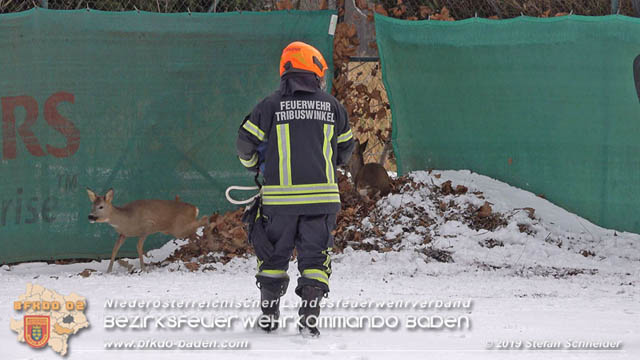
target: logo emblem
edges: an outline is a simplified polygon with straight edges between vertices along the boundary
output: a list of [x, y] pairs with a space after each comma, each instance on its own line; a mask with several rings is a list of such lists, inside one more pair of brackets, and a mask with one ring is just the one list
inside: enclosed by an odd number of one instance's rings
[[24, 318], [24, 334], [25, 342], [32, 347], [36, 348], [40, 348], [46, 345], [49, 339], [50, 335], [50, 316], [32, 315], [26, 315]]

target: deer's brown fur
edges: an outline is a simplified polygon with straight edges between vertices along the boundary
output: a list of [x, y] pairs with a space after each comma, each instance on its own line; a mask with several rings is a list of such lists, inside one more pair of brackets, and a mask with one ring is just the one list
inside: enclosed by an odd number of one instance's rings
[[[349, 164], [351, 174], [356, 189], [361, 195], [366, 196], [372, 192], [377, 193], [383, 196], [387, 195], [391, 190], [391, 181], [385, 168], [379, 163], [371, 163], [365, 164], [363, 155], [368, 144], [368, 140], [361, 144], [359, 140], [355, 140], [355, 147], [351, 158]], [[384, 162], [384, 157], [380, 162]]]
[[107, 272], [111, 272], [117, 252], [127, 237], [138, 237], [137, 251], [139, 256], [141, 269], [144, 269], [143, 254], [143, 247], [146, 237], [157, 232], [171, 235], [177, 238], [183, 238], [194, 233], [199, 227], [208, 225], [209, 218], [205, 216], [198, 220], [198, 209], [193, 205], [180, 201], [178, 197], [174, 200], [137, 200], [120, 207], [112, 204], [114, 192], [111, 188], [104, 196], [100, 196], [87, 188], [87, 193], [92, 203], [92, 210], [88, 217], [90, 222], [108, 223], [118, 232], [119, 236], [115, 243]]

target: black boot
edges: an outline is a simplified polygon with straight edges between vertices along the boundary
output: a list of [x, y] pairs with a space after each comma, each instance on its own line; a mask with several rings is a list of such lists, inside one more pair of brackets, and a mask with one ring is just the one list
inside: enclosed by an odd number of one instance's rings
[[263, 314], [259, 316], [257, 326], [266, 332], [270, 332], [276, 330], [279, 324], [279, 304], [280, 298], [286, 291], [288, 281], [287, 281], [276, 287], [271, 284], [262, 284], [258, 281], [257, 284], [260, 289], [261, 295], [261, 302], [260, 302], [262, 313]]
[[321, 288], [309, 285], [303, 285], [298, 294], [302, 299], [302, 303], [299, 312], [300, 319], [298, 325], [298, 330], [303, 336], [318, 337], [320, 333], [317, 327], [318, 318], [320, 313], [320, 302], [325, 294], [325, 290]]

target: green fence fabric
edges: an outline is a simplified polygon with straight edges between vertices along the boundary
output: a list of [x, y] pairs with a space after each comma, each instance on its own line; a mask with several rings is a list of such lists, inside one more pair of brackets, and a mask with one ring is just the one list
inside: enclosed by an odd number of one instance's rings
[[[87, 223], [90, 204], [84, 188], [89, 187], [101, 194], [113, 186], [117, 206], [141, 198], [172, 199], [176, 196], [199, 207], [201, 215], [231, 209], [224, 197], [224, 189], [231, 184], [252, 185], [252, 177], [236, 159], [235, 138], [241, 121], [257, 102], [279, 85], [279, 58], [282, 50], [290, 41], [300, 40], [315, 45], [331, 62], [333, 39], [328, 33], [332, 11], [204, 14], [163, 14], [139, 12], [61, 11], [35, 9], [25, 12], [0, 16], [0, 103], [2, 118], [0, 160], [0, 263], [67, 258], [109, 258], [117, 234], [109, 225]], [[169, 237], [158, 234], [146, 240], [145, 250], [161, 246]], [[135, 256], [135, 240], [128, 240], [118, 254]]]
[[544, 196], [551, 201], [602, 226], [640, 233], [640, 217], [636, 215], [640, 205], [640, 106], [634, 83], [633, 64], [640, 51], [640, 20], [621, 16], [592, 17], [570, 16], [547, 19], [524, 17], [507, 20], [470, 19], [456, 22], [428, 21], [405, 21], [376, 16], [376, 31], [385, 85], [390, 97], [393, 119], [393, 139], [400, 173], [420, 169], [470, 169]]

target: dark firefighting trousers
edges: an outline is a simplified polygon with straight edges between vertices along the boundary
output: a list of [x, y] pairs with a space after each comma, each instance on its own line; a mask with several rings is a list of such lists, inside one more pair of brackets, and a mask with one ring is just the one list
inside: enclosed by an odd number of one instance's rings
[[266, 211], [254, 227], [249, 237], [258, 258], [258, 272], [256, 276], [259, 287], [283, 294], [289, 282], [287, 271], [294, 247], [297, 251], [298, 268], [301, 274], [295, 291], [299, 296], [303, 286], [310, 285], [321, 288], [325, 293], [329, 291], [329, 278], [331, 274], [331, 262], [329, 253], [333, 244], [333, 237], [332, 233], [336, 225], [336, 214], [304, 215], [272, 214]]

